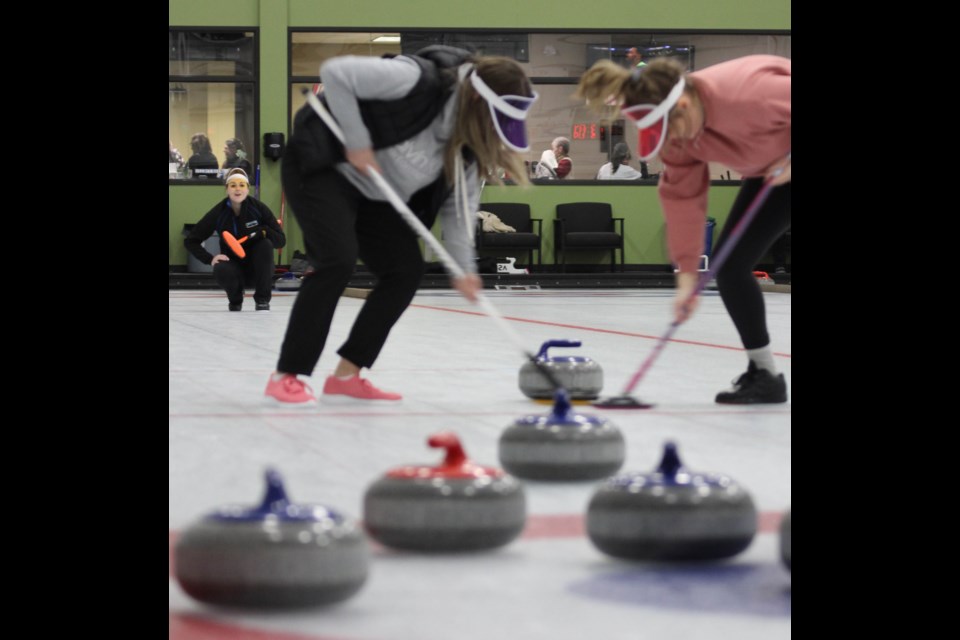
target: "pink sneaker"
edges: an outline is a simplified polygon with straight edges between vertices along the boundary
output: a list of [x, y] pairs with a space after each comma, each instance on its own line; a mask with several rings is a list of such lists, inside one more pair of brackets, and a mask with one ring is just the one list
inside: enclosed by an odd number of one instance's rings
[[370, 381], [362, 378], [358, 374], [346, 380], [341, 380], [334, 376], [329, 376], [324, 383], [323, 394], [331, 396], [344, 396], [356, 399], [367, 400], [390, 400], [395, 401], [403, 398], [400, 394], [383, 391], [374, 387]]
[[287, 407], [309, 407], [316, 406], [317, 402], [311, 388], [293, 374], [285, 374], [276, 382], [271, 374], [265, 391], [265, 395], [268, 402]]

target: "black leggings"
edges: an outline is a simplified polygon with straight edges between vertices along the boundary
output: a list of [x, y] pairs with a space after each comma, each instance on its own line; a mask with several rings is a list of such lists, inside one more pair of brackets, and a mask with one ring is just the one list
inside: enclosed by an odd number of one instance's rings
[[[716, 275], [717, 284], [723, 302], [739, 334], [745, 350], [766, 347], [770, 342], [767, 326], [762, 292], [753, 271], [756, 265], [779, 237], [791, 228], [791, 183], [772, 188], [765, 202], [744, 232]], [[744, 181], [713, 251], [714, 256], [725, 243], [731, 231], [744, 214], [763, 185], [763, 178], [751, 178]]]
[[218, 284], [224, 289], [231, 304], [242, 304], [244, 295], [244, 286], [253, 286], [255, 290], [253, 297], [256, 303], [269, 303], [271, 299], [275, 267], [273, 257], [274, 246], [269, 239], [248, 241], [244, 244], [246, 257], [242, 259], [233, 256], [227, 261], [218, 262], [213, 269], [213, 275]]
[[338, 350], [338, 354], [355, 365], [369, 368], [374, 364], [392, 328], [412, 300], [419, 286], [425, 266], [416, 235], [388, 202], [370, 201], [334, 169], [301, 177], [296, 158], [289, 154], [284, 158], [281, 170], [284, 192], [303, 234], [307, 255], [316, 270], [304, 277], [292, 309], [277, 366], [279, 372], [311, 375], [322, 353], [338, 302], [352, 275], [359, 258], [378, 279], [357, 316], [347, 340]]

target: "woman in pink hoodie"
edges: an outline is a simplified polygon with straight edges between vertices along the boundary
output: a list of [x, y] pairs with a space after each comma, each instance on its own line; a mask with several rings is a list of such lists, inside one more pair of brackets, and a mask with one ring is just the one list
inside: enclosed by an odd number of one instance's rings
[[676, 322], [686, 321], [697, 309], [698, 297], [691, 297], [699, 278], [697, 269], [703, 249], [710, 162], [719, 162], [743, 175], [743, 183], [713, 252], [718, 252], [767, 179], [773, 186], [766, 200], [715, 276], [721, 298], [737, 329], [748, 357], [748, 370], [735, 381], [733, 390], [718, 393], [715, 402], [734, 404], [779, 403], [788, 401], [783, 374], [777, 372], [770, 346], [763, 296], [752, 270], [775, 241], [791, 227], [791, 60], [777, 56], [753, 55], [721, 63], [689, 74], [678, 62], [665, 58], [656, 59], [641, 69], [627, 70], [609, 61], [599, 61], [582, 76], [576, 94], [601, 109], [615, 104], [639, 127], [638, 156], [644, 162], [659, 154], [665, 168], [657, 188], [665, 217], [669, 256], [678, 269], [674, 309]]

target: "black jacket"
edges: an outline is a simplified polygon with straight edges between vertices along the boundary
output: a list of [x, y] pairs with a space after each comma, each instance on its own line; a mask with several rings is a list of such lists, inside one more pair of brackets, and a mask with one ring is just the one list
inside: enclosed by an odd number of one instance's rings
[[187, 166], [191, 169], [219, 169], [218, 159], [211, 153], [207, 152], [192, 155], [187, 162]]
[[263, 203], [248, 195], [241, 205], [240, 216], [234, 214], [229, 198], [226, 197], [211, 209], [192, 229], [184, 241], [185, 248], [203, 264], [210, 264], [214, 257], [202, 246], [203, 242], [215, 232], [220, 236], [220, 252], [234, 260], [238, 258], [228, 247], [222, 236], [222, 231], [227, 230], [239, 240], [253, 233], [257, 234], [242, 244], [246, 246], [265, 237], [270, 239], [275, 248], [282, 248], [286, 242], [285, 235], [271, 210]]

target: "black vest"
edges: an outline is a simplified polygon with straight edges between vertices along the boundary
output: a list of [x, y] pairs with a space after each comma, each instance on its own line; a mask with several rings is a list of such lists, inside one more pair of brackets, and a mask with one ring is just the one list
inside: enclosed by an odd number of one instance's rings
[[[369, 131], [374, 149], [386, 148], [407, 140], [428, 127], [441, 111], [452, 93], [456, 79], [457, 67], [473, 55], [465, 50], [442, 45], [433, 45], [408, 56], [420, 66], [421, 74], [419, 81], [405, 97], [395, 100], [358, 100], [362, 120]], [[294, 116], [293, 131], [283, 155], [294, 155], [303, 175], [326, 169], [346, 158], [341, 144], [309, 104], [305, 104]], [[322, 94], [318, 98], [326, 105], [326, 99]]]

